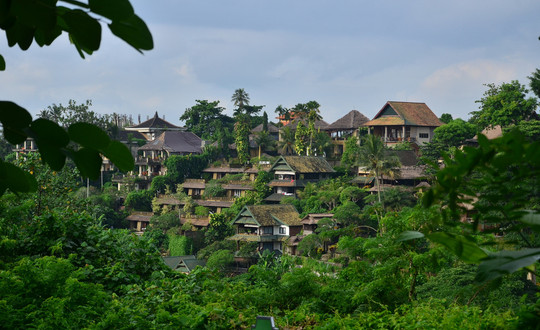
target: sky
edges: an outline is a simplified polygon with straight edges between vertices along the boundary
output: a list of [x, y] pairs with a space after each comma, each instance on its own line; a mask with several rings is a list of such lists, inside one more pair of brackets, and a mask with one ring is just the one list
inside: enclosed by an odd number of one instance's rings
[[487, 89], [484, 84], [517, 81], [524, 85], [530, 84], [527, 77], [540, 66], [540, 1], [532, 0], [461, 0], [445, 1], [423, 0], [388, 0], [372, 1], [350, 0], [155, 0], [131, 0], [136, 12], [147, 24], [154, 37], [154, 49], [141, 54], [111, 34], [104, 25], [100, 50], [82, 60], [64, 33], [49, 47], [40, 48], [34, 43], [28, 51], [8, 47], [4, 34], [0, 39], [0, 51], [7, 63], [7, 70], [0, 73], [0, 90], [4, 98], [15, 102], [35, 115], [52, 104], [67, 104], [71, 98], [78, 103], [92, 100], [91, 110], [101, 113], [131, 114], [136, 122], [139, 114], [144, 121], [156, 112], [174, 125], [182, 125], [178, 118], [198, 100], [218, 101], [230, 116], [233, 110], [231, 96], [237, 88], [245, 88], [253, 105], [262, 105], [272, 121], [277, 105], [288, 107], [314, 100], [318, 102], [324, 120], [330, 124], [354, 109], [371, 119], [389, 101], [425, 102], [437, 116], [448, 112], [455, 118], [469, 119], [469, 113], [478, 109], [477, 102]]

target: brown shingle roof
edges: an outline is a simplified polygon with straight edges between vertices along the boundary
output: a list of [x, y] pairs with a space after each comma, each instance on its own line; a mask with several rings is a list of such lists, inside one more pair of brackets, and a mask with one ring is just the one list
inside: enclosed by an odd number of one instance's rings
[[335, 172], [331, 165], [327, 162], [325, 158], [321, 157], [305, 156], [281, 156], [293, 171], [297, 173], [333, 173]]
[[202, 140], [198, 136], [193, 133], [189, 132], [177, 131], [164, 131], [159, 137], [154, 140], [149, 142], [140, 148], [138, 150], [162, 150], [167, 151], [171, 153], [196, 153], [198, 154], [202, 152]]
[[293, 205], [285, 204], [284, 205], [278, 204], [271, 205], [257, 205], [247, 206], [240, 212], [239, 217], [245, 209], [250, 213], [253, 218], [262, 226], [271, 226], [278, 225], [282, 223], [289, 226], [301, 226], [302, 224], [297, 211]]
[[[364, 126], [395, 125], [426, 126], [432, 126], [436, 127], [444, 125], [425, 103], [415, 102], [408, 102], [388, 101], [372, 120], [364, 124]], [[396, 112], [397, 116], [381, 116], [383, 112], [387, 109], [388, 106]], [[395, 118], [399, 118], [403, 121], [401, 123]]]
[[329, 131], [344, 130], [351, 130], [356, 129], [365, 123], [369, 121], [369, 119], [357, 110], [353, 110], [341, 118], [326, 127], [325, 130]]
[[132, 126], [129, 128], [181, 128], [178, 126], [174, 125], [171, 123], [163, 119], [159, 118], [157, 111], [156, 112], [154, 116], [154, 117], [141, 123], [137, 125]]

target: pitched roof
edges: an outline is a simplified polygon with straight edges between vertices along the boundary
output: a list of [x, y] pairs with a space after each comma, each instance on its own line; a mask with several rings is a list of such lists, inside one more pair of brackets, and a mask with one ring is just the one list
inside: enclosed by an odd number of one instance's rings
[[[268, 123], [268, 132], [271, 133], [277, 133], [279, 132], [279, 128], [271, 123]], [[260, 124], [251, 130], [252, 134], [253, 133], [261, 132], [263, 128], [263, 124]]]
[[162, 150], [167, 151], [173, 153], [202, 153], [202, 140], [198, 136], [193, 133], [189, 132], [177, 131], [165, 131], [158, 136], [155, 140], [149, 142], [140, 148], [138, 150]]
[[163, 119], [159, 118], [157, 111], [156, 110], [154, 117], [141, 123], [137, 125], [131, 126], [128, 128], [170, 128], [177, 129], [182, 128], [171, 123]]
[[[308, 123], [307, 119], [303, 118], [297, 118], [292, 121], [288, 124], [283, 127], [288, 127], [293, 131], [295, 131], [300, 121], [301, 122], [307, 127]], [[321, 119], [314, 122], [314, 125], [315, 129], [322, 129], [324, 130], [329, 124], [325, 121]]]
[[292, 170], [297, 173], [333, 173], [335, 172], [331, 165], [327, 162], [325, 158], [321, 157], [307, 156], [281, 156], [274, 164], [270, 170], [275, 170], [284, 165], [289, 167]]
[[[375, 126], [398, 125], [421, 126], [433, 126], [437, 127], [444, 124], [438, 118], [425, 103], [415, 102], [408, 102], [388, 101], [372, 120], [362, 125], [367, 126]], [[392, 115], [388, 115], [388, 113], [392, 113]]]
[[317, 224], [319, 221], [320, 220], [326, 218], [331, 218], [335, 215], [332, 213], [311, 213], [307, 215], [300, 221], [304, 224], [309, 225]]
[[402, 166], [415, 166], [418, 162], [418, 158], [416, 154], [413, 150], [394, 150], [390, 149], [384, 153], [391, 156], [396, 156], [399, 160]]
[[137, 139], [146, 140], [145, 136], [144, 135], [137, 131], [128, 131], [121, 129], [123, 130], [119, 130], [117, 136], [116, 135], [116, 140], [123, 142], [128, 142], [130, 136], [130, 134], [132, 139]]
[[344, 116], [339, 119], [326, 127], [325, 130], [329, 131], [342, 130], [349, 130], [356, 129], [365, 123], [369, 121], [369, 119], [357, 110], [352, 110]]
[[277, 225], [300, 226], [302, 225], [299, 214], [294, 206], [289, 204], [273, 204], [271, 205], [257, 205], [245, 206], [239, 213], [233, 222], [234, 223], [254, 223], [260, 226], [273, 226]]

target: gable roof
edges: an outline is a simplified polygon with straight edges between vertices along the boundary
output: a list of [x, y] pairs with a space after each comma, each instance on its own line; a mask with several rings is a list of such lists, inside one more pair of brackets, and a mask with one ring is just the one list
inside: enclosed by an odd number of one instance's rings
[[237, 224], [243, 223], [248, 224], [252, 224], [260, 226], [277, 226], [281, 225], [294, 226], [301, 226], [302, 223], [299, 217], [299, 214], [294, 206], [289, 204], [272, 204], [270, 205], [257, 205], [245, 206], [239, 213], [232, 223]]
[[357, 110], [352, 110], [344, 116], [339, 119], [326, 127], [324, 130], [330, 131], [343, 130], [349, 130], [356, 129], [365, 123], [369, 121], [369, 119]]
[[152, 128], [159, 128], [164, 129], [162, 128], [175, 129], [181, 129], [181, 127], [174, 125], [171, 123], [163, 119], [159, 118], [157, 111], [156, 110], [154, 117], [147, 120], [137, 125], [131, 126], [126, 129], [131, 129]]
[[321, 157], [309, 156], [280, 156], [280, 158], [275, 162], [270, 171], [281, 170], [291, 170], [297, 173], [333, 173], [335, 172], [331, 165], [327, 162], [325, 158]]
[[193, 255], [189, 255], [187, 256], [172, 256], [162, 257], [162, 258], [166, 265], [170, 267], [171, 269], [185, 273], [189, 273], [198, 265], [205, 267], [206, 263], [204, 260], [199, 260]]
[[172, 153], [202, 153], [202, 140], [192, 132], [176, 131], [165, 131], [158, 136], [155, 140], [151, 141], [138, 149], [141, 150], [163, 150]]
[[438, 118], [425, 103], [415, 102], [408, 102], [388, 101], [372, 120], [362, 125], [367, 126], [380, 126], [397, 125], [420, 126], [438, 127], [444, 124]]

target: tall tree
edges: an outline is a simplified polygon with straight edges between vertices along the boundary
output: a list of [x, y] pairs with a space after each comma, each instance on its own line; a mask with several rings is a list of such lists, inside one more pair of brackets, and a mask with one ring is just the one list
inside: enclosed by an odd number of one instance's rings
[[85, 103], [78, 104], [73, 100], [69, 100], [67, 106], [63, 106], [62, 104], [54, 104], [41, 111], [38, 115], [41, 118], [50, 120], [65, 128], [66, 128], [75, 123], [79, 123], [80, 122], [92, 124], [97, 126], [104, 130], [110, 129], [114, 124], [114, 117], [111, 115], [107, 115], [99, 114], [89, 109], [92, 105], [92, 101], [87, 99]]
[[345, 167], [348, 173], [350, 173], [353, 167], [357, 164], [360, 151], [359, 139], [355, 136], [350, 136], [345, 142], [344, 147], [344, 151], [341, 158], [341, 165]]
[[499, 125], [503, 127], [518, 123], [523, 120], [527, 120], [534, 116], [537, 105], [537, 99], [532, 97], [527, 98], [528, 90], [516, 80], [509, 83], [504, 83], [499, 86], [492, 84], [487, 84], [488, 89], [482, 98], [475, 102], [480, 104], [479, 111], [475, 111], [471, 112], [470, 122], [474, 124], [481, 130], [489, 126], [494, 126]]
[[240, 109], [248, 105], [250, 100], [249, 95], [243, 88], [238, 88], [240, 89], [236, 89], [231, 98], [231, 100], [236, 107]]
[[272, 138], [268, 132], [269, 131], [264, 131], [258, 132], [255, 135], [255, 136], [254, 140], [258, 147], [258, 152], [259, 158], [260, 160], [261, 156], [262, 151], [267, 149], [275, 144], [275, 140]]
[[242, 164], [246, 164], [249, 160], [249, 139], [250, 129], [249, 116], [244, 114], [236, 116], [236, 122], [234, 126], [235, 138], [236, 147], [238, 158]]
[[288, 122], [291, 120], [291, 109], [286, 108], [281, 105], [278, 105], [275, 110], [275, 114], [276, 113], [278, 117], [277, 118], [279, 119], [278, 124], [280, 124], [283, 122], [281, 121]]
[[309, 132], [307, 127], [300, 121], [297, 126], [296, 129], [295, 136], [294, 134], [295, 140], [295, 152], [299, 155], [304, 155], [308, 152], [309, 144]]
[[220, 129], [225, 129], [232, 130], [233, 126], [233, 119], [224, 114], [223, 113], [225, 109], [219, 105], [219, 101], [210, 102], [207, 100], [196, 100], [197, 104], [185, 110], [184, 115], [183, 113], [179, 120], [184, 121], [187, 129], [203, 139], [207, 140], [216, 141], [218, 137], [218, 133]]
[[449, 123], [453, 120], [453, 119], [452, 115], [447, 113], [443, 113], [439, 119], [444, 123], [448, 124]]
[[365, 139], [360, 149], [359, 158], [359, 164], [364, 167], [374, 175], [376, 184], [378, 191], [378, 201], [382, 203], [381, 196], [381, 191], [380, 182], [383, 174], [391, 170], [396, 167], [400, 167], [399, 159], [397, 160], [393, 157], [389, 156], [382, 140], [378, 137], [372, 134], [365, 137]]
[[280, 154], [287, 155], [291, 155], [294, 153], [295, 149], [295, 135], [291, 129], [289, 128], [291, 127], [286, 126], [281, 130], [280, 134], [280, 138], [278, 142], [278, 145]]
[[533, 75], [527, 77], [530, 81], [529, 87], [530, 87], [532, 92], [536, 95], [536, 97], [540, 98], [540, 69], [536, 69], [532, 74]]
[[263, 116], [262, 131], [268, 132], [268, 116], [265, 110], [263, 113]]

